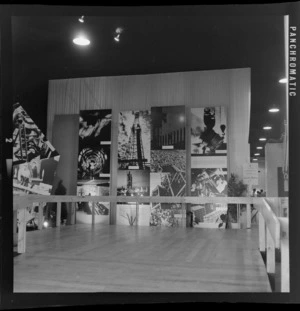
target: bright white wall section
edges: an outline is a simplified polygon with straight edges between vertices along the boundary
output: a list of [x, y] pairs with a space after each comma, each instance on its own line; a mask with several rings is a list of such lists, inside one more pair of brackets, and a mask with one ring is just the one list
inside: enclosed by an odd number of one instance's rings
[[[47, 135], [51, 142], [52, 138], [54, 116], [64, 114], [79, 114], [79, 110], [92, 109], [104, 109], [111, 108], [113, 113], [112, 140], [112, 163], [117, 163], [117, 121], [119, 111], [135, 109], [139, 110], [148, 109], [152, 106], [164, 106], [183, 105], [190, 107], [227, 106], [229, 158], [228, 169], [242, 177], [242, 164], [250, 161], [248, 145], [250, 117], [250, 68], [239, 69], [204, 71], [198, 71], [158, 74], [85, 78], [58, 80], [49, 81], [47, 126]], [[116, 178], [116, 168], [112, 167], [112, 178]], [[74, 135], [78, 135], [78, 131], [74, 128]]]
[[284, 161], [284, 147], [282, 143], [267, 143], [265, 146], [265, 167], [266, 179], [265, 177], [266, 185], [266, 193], [267, 197], [278, 197], [278, 167], [282, 168], [285, 162]]

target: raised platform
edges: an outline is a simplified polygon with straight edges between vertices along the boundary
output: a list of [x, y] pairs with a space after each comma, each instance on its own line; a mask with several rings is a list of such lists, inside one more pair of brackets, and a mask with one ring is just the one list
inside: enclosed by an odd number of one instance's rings
[[267, 292], [271, 291], [265, 267], [258, 249], [258, 233], [256, 229], [248, 230], [240, 230], [144, 227], [116, 226], [98, 224], [93, 227], [89, 225], [76, 225], [37, 231], [27, 232], [27, 252], [14, 258], [14, 292]]

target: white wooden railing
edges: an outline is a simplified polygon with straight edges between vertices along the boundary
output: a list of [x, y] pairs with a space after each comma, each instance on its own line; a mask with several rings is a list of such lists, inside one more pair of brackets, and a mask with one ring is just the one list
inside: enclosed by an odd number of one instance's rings
[[95, 225], [95, 202], [108, 202], [112, 203], [123, 202], [135, 202], [138, 214], [139, 204], [144, 203], [167, 203], [194, 204], [216, 203], [229, 204], [246, 204], [247, 225], [246, 228], [251, 230], [251, 203], [258, 210], [259, 220], [259, 249], [262, 253], [266, 253], [266, 267], [267, 273], [276, 275], [276, 253], [281, 253], [281, 291], [289, 291], [289, 273], [285, 273], [289, 270], [288, 237], [288, 218], [278, 218], [264, 198], [250, 197], [139, 197], [117, 196], [69, 196], [71, 195], [57, 196], [27, 195], [25, 196], [14, 196], [14, 232], [16, 232], [16, 212], [19, 211], [18, 216], [19, 223], [18, 232], [18, 253], [24, 253], [26, 249], [26, 207], [31, 206], [34, 202], [39, 204], [39, 214], [38, 228], [42, 230], [43, 224], [43, 207], [45, 203], [57, 203], [56, 222], [56, 226], [59, 227], [61, 219], [61, 203], [71, 203], [71, 219], [70, 224], [75, 224], [75, 204], [78, 202], [92, 202], [92, 225]]

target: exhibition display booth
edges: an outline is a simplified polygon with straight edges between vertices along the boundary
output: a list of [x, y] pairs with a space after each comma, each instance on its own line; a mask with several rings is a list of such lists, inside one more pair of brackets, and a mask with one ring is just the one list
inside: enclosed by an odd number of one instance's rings
[[[276, 259], [282, 262], [280, 291], [288, 291], [288, 259], [287, 187], [281, 174], [284, 160], [284, 146], [280, 144], [266, 144], [266, 162], [257, 164], [250, 161], [249, 135], [251, 96], [251, 72], [249, 68], [241, 69], [179, 72], [159, 74], [81, 78], [75, 79], [50, 80], [48, 93], [47, 130], [46, 136], [40, 131], [21, 105], [15, 105], [14, 116], [14, 145], [13, 176], [15, 221], [18, 217], [18, 252], [24, 253], [26, 244], [26, 225], [29, 217], [40, 229], [65, 225], [89, 225], [90, 230], [122, 226], [141, 228], [150, 227], [170, 227], [180, 230], [191, 230], [206, 229], [214, 235], [221, 229], [236, 229], [233, 239], [244, 236], [247, 229], [256, 228], [260, 232], [255, 238], [258, 246], [251, 260], [263, 267], [259, 252], [267, 254], [266, 269], [269, 274], [276, 275]], [[252, 190], [258, 186], [265, 187], [268, 199], [253, 197]], [[266, 285], [258, 291], [270, 291]], [[155, 236], [151, 229], [147, 234]], [[17, 232], [17, 221], [13, 230]], [[182, 232], [180, 240], [187, 234]]]

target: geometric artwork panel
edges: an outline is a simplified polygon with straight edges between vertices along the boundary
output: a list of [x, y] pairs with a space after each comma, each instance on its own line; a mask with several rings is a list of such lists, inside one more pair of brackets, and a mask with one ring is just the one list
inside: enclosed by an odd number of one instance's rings
[[186, 150], [151, 150], [151, 163], [150, 186], [150, 191], [152, 196], [184, 196], [186, 193]]
[[44, 135], [27, 113], [19, 103], [14, 105], [13, 118], [13, 165], [27, 162], [28, 163], [33, 159], [39, 157], [40, 160], [49, 158], [54, 157], [59, 155], [58, 153]]
[[60, 157], [58, 153], [52, 145], [19, 103], [14, 105], [13, 118], [13, 192], [14, 195], [32, 194], [50, 195], [52, 188], [58, 163]]
[[223, 168], [213, 168], [215, 169], [207, 168], [201, 169], [191, 169], [191, 196], [208, 197], [222, 197], [227, 196], [227, 169]]

